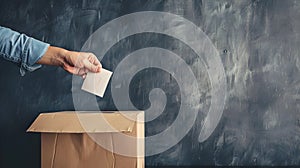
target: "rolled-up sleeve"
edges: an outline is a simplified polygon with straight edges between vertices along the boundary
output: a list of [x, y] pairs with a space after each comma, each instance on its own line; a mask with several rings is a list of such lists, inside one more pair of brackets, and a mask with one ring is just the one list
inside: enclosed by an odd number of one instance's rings
[[20, 68], [20, 72], [23, 77], [27, 71], [33, 71], [41, 67], [41, 65], [35, 63], [46, 53], [46, 52], [49, 46], [49, 44], [43, 42], [27, 36], [25, 34], [21, 34], [12, 30], [8, 28], [2, 27], [0, 25], [0, 57], [18, 64]]

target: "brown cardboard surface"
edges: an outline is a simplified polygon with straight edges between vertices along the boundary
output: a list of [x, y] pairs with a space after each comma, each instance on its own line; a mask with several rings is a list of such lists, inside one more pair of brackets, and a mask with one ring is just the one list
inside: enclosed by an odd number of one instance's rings
[[95, 112], [58, 112], [54, 113], [41, 113], [27, 131], [28, 132], [37, 132], [60, 133], [90, 133], [103, 132], [128, 132], [132, 131], [135, 121], [128, 119], [131, 117], [135, 118], [140, 112], [126, 112], [126, 117], [124, 114], [108, 112], [103, 113]]
[[[110, 151], [104, 149], [100, 146], [95, 143], [87, 134], [72, 134], [42, 133], [42, 168], [91, 168], [96, 167], [111, 168], [115, 167], [115, 158], [114, 154]], [[131, 167], [135, 167], [135, 158], [125, 159], [130, 162], [127, 164]], [[103, 138], [109, 143], [112, 143], [112, 140], [107, 136], [103, 134]], [[53, 141], [47, 141], [47, 139], [51, 139]]]
[[[86, 133], [80, 122], [76, 113], [74, 112], [62, 112], [58, 113], [48, 113], [40, 114], [28, 130], [28, 132], [42, 132], [41, 141], [41, 168], [94, 168], [98, 167], [105, 168], [144, 168], [144, 141], [134, 141], [128, 142], [118, 136], [119, 135], [118, 131], [122, 131], [122, 133], [137, 139], [137, 137], [144, 138], [144, 123], [128, 119], [128, 115], [133, 118], [144, 119], [144, 112], [130, 112], [126, 113], [127, 117], [123, 116], [123, 113], [104, 113], [102, 116], [97, 113], [79, 113], [81, 119], [89, 121], [88, 132], [91, 133]], [[113, 125], [114, 129], [112, 129], [99, 122], [99, 120], [94, 119], [98, 117], [104, 117], [109, 124]], [[120, 148], [123, 150], [129, 151], [134, 156], [124, 156], [114, 152]], [[90, 135], [95, 135], [96, 139], [101, 140], [101, 145], [97, 144]]]

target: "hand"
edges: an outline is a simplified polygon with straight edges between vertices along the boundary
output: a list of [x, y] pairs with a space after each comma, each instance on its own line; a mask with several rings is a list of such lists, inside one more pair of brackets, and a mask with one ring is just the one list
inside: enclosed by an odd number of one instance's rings
[[55, 47], [50, 46], [47, 51], [37, 63], [42, 64], [60, 66], [68, 72], [72, 74], [78, 75], [83, 77], [84, 79], [86, 76], [87, 72], [92, 72], [97, 73], [101, 71], [102, 65], [94, 54], [90, 53], [81, 52], [69, 51], [61, 48]]
[[62, 66], [67, 72], [77, 75], [82, 76], [84, 79], [86, 76], [87, 72], [92, 72], [96, 73], [100, 72], [100, 71], [102, 67], [101, 63], [99, 61], [96, 56], [92, 53], [79, 52], [67, 51], [65, 54], [64, 58], [64, 62]]

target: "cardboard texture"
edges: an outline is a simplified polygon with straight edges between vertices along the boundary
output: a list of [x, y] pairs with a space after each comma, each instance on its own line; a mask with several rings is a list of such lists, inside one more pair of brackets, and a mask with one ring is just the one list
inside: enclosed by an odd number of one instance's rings
[[[144, 121], [144, 112], [128, 112], [124, 113], [116, 112], [57, 112], [53, 113], [43, 113], [39, 115], [27, 131], [28, 132], [41, 132], [41, 167], [44, 168], [144, 168], [144, 141], [138, 141], [136, 137], [144, 138], [144, 123], [139, 121]], [[121, 135], [125, 135], [132, 137], [136, 141], [127, 142]], [[131, 154], [128, 156], [123, 156], [114, 151], [126, 151]], [[100, 145], [96, 142], [101, 142]]]

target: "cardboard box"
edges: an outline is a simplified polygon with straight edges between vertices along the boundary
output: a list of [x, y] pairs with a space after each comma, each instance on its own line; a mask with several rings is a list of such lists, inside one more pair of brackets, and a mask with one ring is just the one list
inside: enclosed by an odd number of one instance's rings
[[115, 112], [59, 112], [53, 113], [43, 113], [39, 115], [27, 131], [28, 132], [41, 132], [41, 167], [44, 168], [144, 168], [144, 123], [139, 121], [144, 120], [144, 112], [123, 112], [125, 113]]

